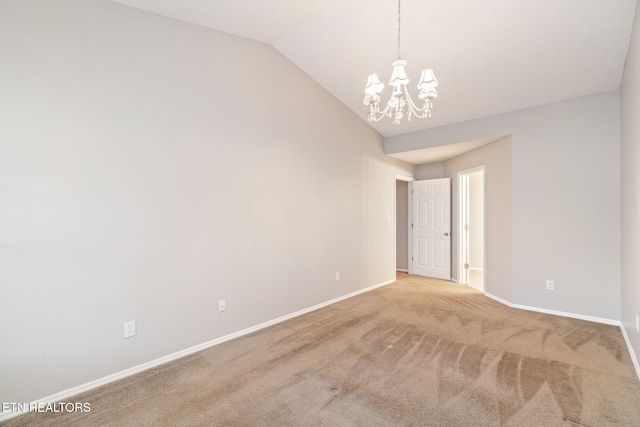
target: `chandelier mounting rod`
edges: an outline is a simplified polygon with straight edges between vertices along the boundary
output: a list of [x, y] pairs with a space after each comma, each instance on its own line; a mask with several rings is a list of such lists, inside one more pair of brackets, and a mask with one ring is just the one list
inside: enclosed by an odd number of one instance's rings
[[398, 0], [398, 59], [401, 59], [401, 0]]

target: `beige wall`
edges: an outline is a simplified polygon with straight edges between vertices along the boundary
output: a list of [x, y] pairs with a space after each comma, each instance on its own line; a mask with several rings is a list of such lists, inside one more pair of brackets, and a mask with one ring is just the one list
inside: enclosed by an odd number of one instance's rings
[[[413, 177], [414, 166], [384, 156], [381, 136], [303, 72], [267, 45], [99, 0], [3, 1], [0, 6], [0, 204], [0, 326], [0, 402], [28, 402], [394, 278], [394, 213], [395, 173]], [[138, 336], [123, 340], [123, 321], [138, 322]], [[217, 313], [217, 300], [227, 299], [226, 313]]]
[[415, 176], [416, 180], [421, 180], [438, 179], [444, 177], [444, 166], [443, 162], [436, 162], [432, 163], [417, 165], [415, 167]]
[[[511, 165], [512, 169], [512, 297], [507, 299], [512, 303], [619, 321], [621, 304], [620, 255], [620, 93], [613, 91], [412, 133], [384, 139], [385, 151], [389, 154], [494, 137], [502, 135], [512, 135]], [[556, 289], [553, 293], [545, 290], [545, 279], [555, 279]], [[629, 91], [636, 86], [630, 76]], [[627, 228], [630, 232], [634, 220], [628, 220]], [[627, 186], [626, 194], [630, 195], [633, 187]], [[631, 138], [626, 144], [635, 144]], [[491, 236], [488, 231], [487, 245]]]
[[621, 245], [622, 263], [622, 322], [636, 356], [640, 356], [640, 335], [635, 329], [636, 316], [640, 315], [640, 267], [638, 262], [640, 258], [640, 123], [638, 119], [640, 115], [640, 11], [636, 10], [634, 28], [621, 86], [621, 187], [622, 205], [621, 213], [622, 241]]
[[396, 182], [396, 269], [408, 271], [408, 198], [409, 192], [408, 190], [410, 183], [398, 180]]
[[[452, 186], [452, 224], [457, 224], [459, 208], [459, 199], [457, 179], [458, 172], [485, 165], [486, 194], [486, 275], [485, 292], [507, 300], [512, 299], [512, 199], [511, 138], [507, 137], [498, 141], [481, 147], [444, 162], [444, 169], [445, 177], [451, 178]], [[457, 281], [459, 265], [458, 253], [459, 249], [459, 237], [457, 227], [453, 229], [452, 248], [452, 275]]]

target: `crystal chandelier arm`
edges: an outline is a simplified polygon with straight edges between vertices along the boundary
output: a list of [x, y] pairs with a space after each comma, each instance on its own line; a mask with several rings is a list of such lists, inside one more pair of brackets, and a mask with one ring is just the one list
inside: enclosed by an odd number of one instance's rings
[[409, 121], [412, 114], [419, 118], [425, 118], [431, 116], [431, 111], [432, 105], [431, 100], [426, 100], [422, 108], [418, 107], [414, 102], [410, 96], [405, 85], [403, 88], [405, 97], [409, 112], [408, 117], [409, 115]]
[[376, 122], [380, 120], [384, 117], [386, 116], [390, 116], [390, 106], [388, 102], [387, 105], [383, 111], [379, 111], [379, 109], [378, 104], [371, 104], [370, 109], [368, 117], [368, 121], [371, 122]]

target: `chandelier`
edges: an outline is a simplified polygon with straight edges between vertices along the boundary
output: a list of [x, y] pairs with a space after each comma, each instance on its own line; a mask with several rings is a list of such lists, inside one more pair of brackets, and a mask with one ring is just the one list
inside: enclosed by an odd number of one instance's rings
[[418, 107], [411, 98], [406, 86], [410, 82], [405, 69], [408, 61], [401, 59], [401, 46], [400, 33], [401, 27], [400, 0], [398, 0], [398, 59], [392, 63], [393, 69], [392, 75], [389, 85], [394, 89], [384, 109], [380, 111], [380, 93], [384, 90], [384, 85], [379, 79], [377, 74], [372, 74], [368, 76], [363, 103], [369, 106], [368, 118], [369, 122], [379, 121], [385, 116], [393, 118], [393, 124], [398, 126], [404, 115], [406, 106], [407, 118], [410, 122], [412, 115], [420, 118], [431, 117], [431, 110], [433, 106], [432, 100], [437, 97], [436, 88], [439, 82], [436, 78], [432, 69], [422, 69], [421, 79], [417, 86], [420, 91], [418, 97], [423, 103], [422, 107]]

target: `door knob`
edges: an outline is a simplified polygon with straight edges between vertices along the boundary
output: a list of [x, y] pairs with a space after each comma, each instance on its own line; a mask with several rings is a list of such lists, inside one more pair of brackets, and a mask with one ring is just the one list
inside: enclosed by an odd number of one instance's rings
[[449, 236], [449, 233], [447, 232], [444, 233], [445, 236]]

